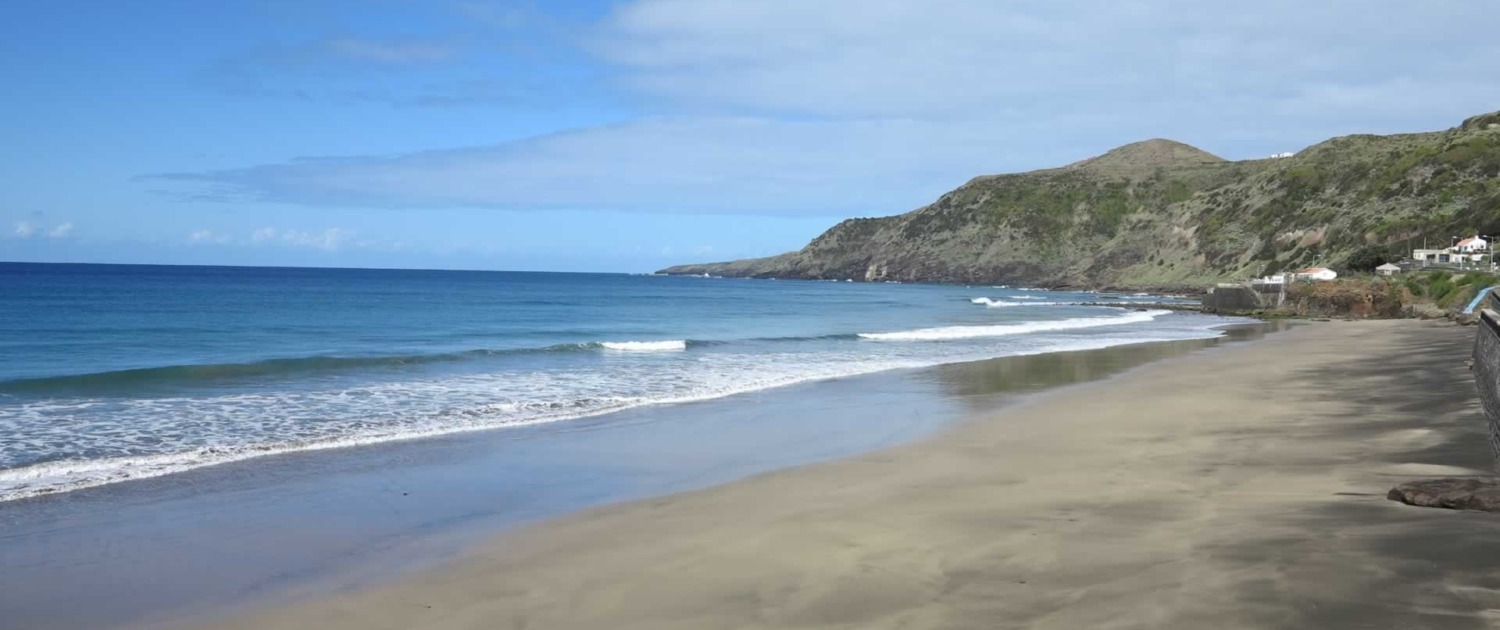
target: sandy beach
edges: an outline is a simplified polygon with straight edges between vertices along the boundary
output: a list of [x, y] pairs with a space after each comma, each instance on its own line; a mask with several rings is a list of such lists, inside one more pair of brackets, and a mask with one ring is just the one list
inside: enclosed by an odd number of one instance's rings
[[1427, 321], [1309, 323], [1253, 343], [1228, 346], [1154, 363], [1108, 380], [1054, 390], [916, 443], [859, 457], [767, 474], [707, 490], [595, 509], [505, 534], [445, 566], [362, 591], [312, 599], [207, 626], [216, 628], [427, 629], [507, 628], [698, 629], [713, 628], [1464, 628], [1500, 625], [1500, 522], [1495, 515], [1408, 507], [1383, 498], [1393, 484], [1425, 476], [1481, 474], [1491, 465], [1480, 413], [1466, 365], [1474, 329]]

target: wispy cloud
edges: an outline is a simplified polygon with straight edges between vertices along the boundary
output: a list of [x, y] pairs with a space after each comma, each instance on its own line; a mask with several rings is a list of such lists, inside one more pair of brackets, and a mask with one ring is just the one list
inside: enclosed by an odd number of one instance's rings
[[484, 25], [506, 30], [515, 30], [528, 25], [534, 25], [543, 17], [530, 8], [510, 2], [486, 2], [469, 0], [455, 3], [453, 7], [459, 14]]
[[158, 178], [240, 192], [248, 199], [327, 206], [412, 208], [429, 207], [483, 207], [522, 210], [569, 208], [664, 212], [746, 214], [833, 214], [887, 211], [913, 205], [973, 175], [976, 168], [988, 170], [1007, 166], [993, 148], [1006, 143], [1008, 129], [905, 121], [787, 122], [758, 119], [661, 119], [597, 128], [493, 146], [386, 157], [319, 159], [217, 172], [166, 174]]
[[432, 79], [423, 74], [439, 66], [451, 65], [462, 57], [459, 43], [443, 39], [387, 39], [339, 37], [286, 45], [268, 46], [219, 59], [201, 70], [198, 78], [220, 90], [239, 96], [285, 98], [300, 100], [326, 100], [350, 103], [409, 103], [427, 94], [447, 94], [455, 90], [432, 85]]
[[353, 235], [351, 231], [340, 228], [327, 228], [320, 232], [284, 229], [265, 227], [253, 231], [250, 238], [251, 244], [263, 244], [310, 248], [328, 251], [337, 251], [349, 243]]
[[[693, 213], [841, 215], [890, 213], [909, 209], [974, 175], [1062, 164], [1134, 140], [1164, 135], [1231, 157], [1254, 157], [1295, 148], [1340, 133], [1413, 131], [1451, 125], [1500, 101], [1500, 42], [1490, 36], [1491, 10], [1473, 2], [1378, 3], [1336, 0], [1309, 5], [1288, 0], [1228, 4], [1149, 0], [1109, 3], [1075, 0], [1005, 2], [870, 0], [637, 0], [622, 6], [584, 32], [587, 50], [609, 70], [613, 86], [654, 116], [502, 143], [388, 155], [292, 161], [159, 177], [232, 198], [322, 206], [406, 208], [467, 207], [526, 209], [566, 208]], [[438, 49], [354, 49], [374, 56], [439, 58]], [[509, 98], [484, 82], [483, 98]], [[312, 81], [301, 88], [328, 93], [325, 85]], [[489, 14], [469, 6], [476, 20]]]
[[330, 252], [349, 250], [403, 251], [408, 248], [407, 244], [373, 239], [355, 239], [354, 231], [336, 227], [319, 230], [305, 230], [270, 227], [263, 227], [250, 231], [245, 237], [237, 238], [232, 234], [206, 229], [195, 230], [188, 235], [187, 242], [196, 245], [227, 245], [237, 247], [279, 247], [312, 249]]
[[282, 242], [295, 246], [308, 247], [330, 251], [336, 251], [347, 242], [351, 235], [349, 231], [337, 228], [329, 228], [321, 232], [286, 231], [282, 235]]
[[31, 221], [18, 221], [13, 224], [11, 233], [15, 238], [28, 239], [35, 237], [43, 237], [53, 239], [62, 239], [72, 237], [74, 230], [74, 223], [70, 221], [57, 224], [50, 227], [42, 223]]
[[[1169, 0], [1114, 2], [1071, 0], [1007, 2], [871, 0], [642, 0], [624, 5], [607, 20], [596, 48], [604, 59], [627, 70], [626, 84], [647, 96], [695, 109], [747, 108], [756, 111], [826, 116], [987, 117], [1017, 113], [1048, 121], [1048, 110], [1116, 110], [1122, 123], [1155, 107], [1191, 112], [1200, 117], [1239, 116], [1266, 102], [1331, 85], [1374, 85], [1404, 76], [1421, 85], [1462, 84], [1461, 97], [1475, 104], [1494, 82], [1474, 80], [1500, 71], [1496, 39], [1482, 34], [1487, 8], [1468, 2], [1381, 3], [1335, 0], [1315, 4], [1286, 0], [1245, 3], [1185, 3]], [[1338, 112], [1302, 111], [1303, 116], [1383, 113], [1412, 100], [1432, 100], [1418, 91], [1395, 100], [1360, 99]]]
[[226, 234], [220, 234], [208, 229], [200, 229], [191, 233], [188, 238], [188, 243], [201, 244], [225, 244], [232, 241], [232, 237]]
[[455, 56], [458, 48], [451, 43], [428, 41], [388, 41], [348, 38], [326, 40], [321, 45], [326, 51], [335, 56], [347, 59], [392, 64], [428, 63], [446, 61]]

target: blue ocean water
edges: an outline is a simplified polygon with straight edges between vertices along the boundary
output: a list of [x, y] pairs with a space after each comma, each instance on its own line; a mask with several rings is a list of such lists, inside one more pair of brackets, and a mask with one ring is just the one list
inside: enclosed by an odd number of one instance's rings
[[[0, 501], [158, 475], [279, 452], [339, 447], [594, 416], [628, 408], [707, 399], [795, 383], [999, 356], [1104, 347], [1119, 344], [1216, 336], [1227, 319], [1129, 307], [1150, 296], [1101, 295], [982, 287], [547, 273], [27, 264], [0, 264]], [[1083, 306], [1079, 301], [1117, 301], [1121, 307]]]

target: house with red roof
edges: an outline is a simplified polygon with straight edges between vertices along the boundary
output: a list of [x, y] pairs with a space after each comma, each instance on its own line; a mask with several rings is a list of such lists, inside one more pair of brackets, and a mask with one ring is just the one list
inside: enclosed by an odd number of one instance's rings
[[1475, 253], [1489, 251], [1489, 243], [1484, 239], [1477, 235], [1472, 237], [1462, 239], [1451, 248], [1452, 250], [1465, 253]]
[[1323, 281], [1336, 279], [1339, 274], [1331, 269], [1319, 267], [1314, 267], [1297, 271], [1294, 275], [1298, 280], [1318, 280]]
[[1453, 248], [1461, 252], [1467, 252], [1467, 254], [1473, 254], [1473, 252], [1484, 252], [1490, 250], [1490, 243], [1478, 236], [1472, 236], [1457, 243]]

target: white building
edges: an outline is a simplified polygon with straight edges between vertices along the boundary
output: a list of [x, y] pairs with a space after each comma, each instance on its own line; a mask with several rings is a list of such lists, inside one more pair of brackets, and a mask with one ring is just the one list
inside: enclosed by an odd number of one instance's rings
[[1489, 251], [1489, 243], [1484, 239], [1477, 236], [1466, 238], [1460, 241], [1450, 249], [1454, 251], [1472, 254], [1478, 252]]
[[1417, 261], [1428, 262], [1446, 263], [1451, 262], [1452, 255], [1447, 250], [1435, 249], [1413, 249], [1412, 259]]
[[1386, 263], [1379, 266], [1374, 270], [1380, 275], [1389, 276], [1397, 274], [1401, 272], [1403, 268], [1391, 263]]
[[1337, 279], [1338, 273], [1328, 268], [1315, 267], [1302, 270], [1295, 273], [1296, 278], [1300, 279], [1325, 281]]

